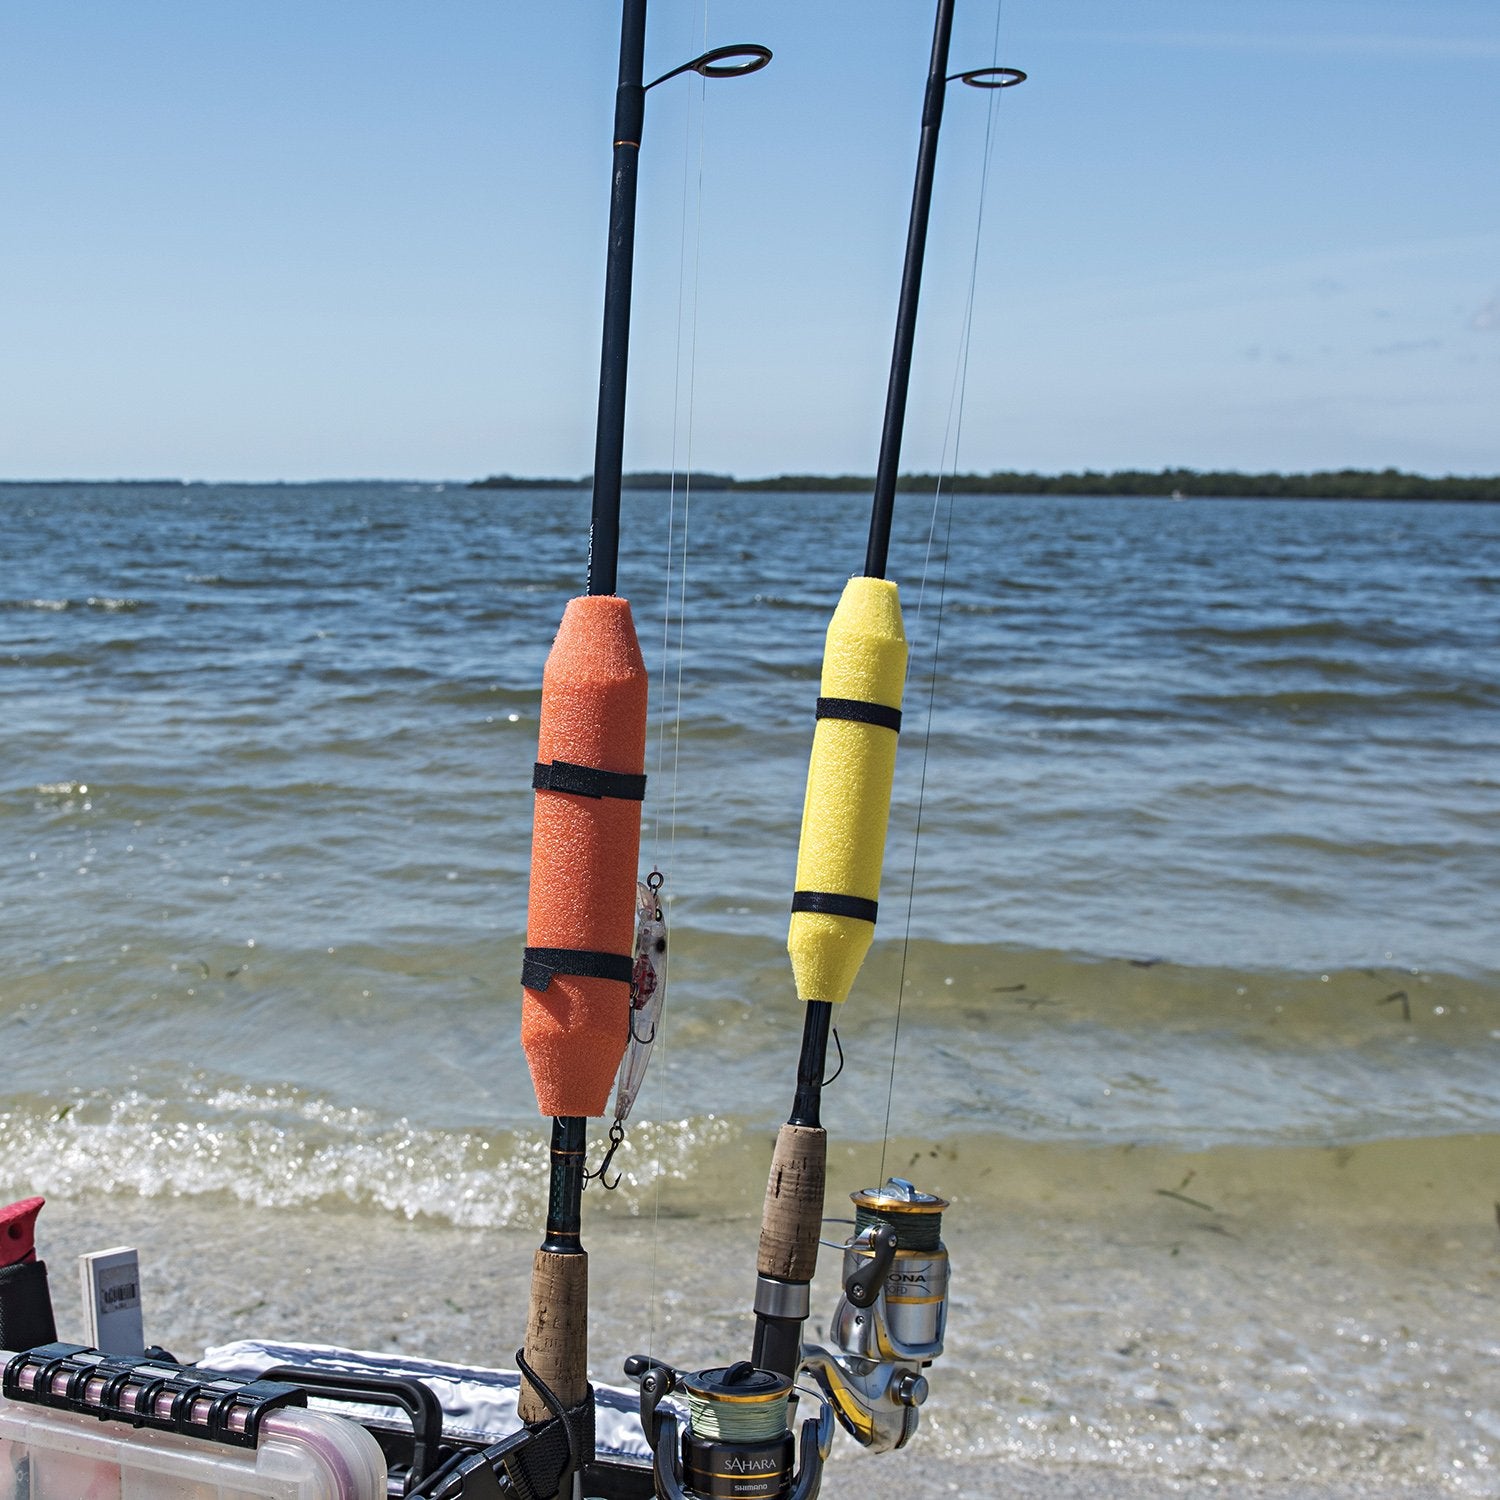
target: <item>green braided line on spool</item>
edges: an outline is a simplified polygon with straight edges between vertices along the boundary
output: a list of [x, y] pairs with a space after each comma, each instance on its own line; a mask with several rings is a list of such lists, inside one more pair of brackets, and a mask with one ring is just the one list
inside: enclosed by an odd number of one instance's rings
[[711, 1398], [688, 1393], [687, 1397], [690, 1431], [699, 1438], [748, 1443], [772, 1441], [786, 1433], [789, 1391], [776, 1397], [752, 1402], [735, 1401], [717, 1402]]
[[941, 1213], [883, 1212], [863, 1206], [856, 1206], [855, 1236], [874, 1226], [887, 1225], [897, 1231], [897, 1249], [924, 1252], [935, 1252], [941, 1248]]

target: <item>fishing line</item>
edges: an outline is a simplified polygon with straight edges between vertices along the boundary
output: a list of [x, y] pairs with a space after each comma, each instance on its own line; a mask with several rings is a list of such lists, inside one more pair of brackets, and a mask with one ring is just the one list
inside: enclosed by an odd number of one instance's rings
[[[939, 572], [929, 686], [915, 813], [911, 861], [891, 1050], [891, 1057], [878, 1179], [884, 1182], [910, 944], [938, 672], [942, 623], [951, 550], [953, 516], [952, 479], [956, 478], [963, 425], [980, 253], [1000, 91], [993, 92], [988, 105], [967, 295], [956, 360], [922, 572], [918, 587], [914, 623], [920, 627], [944, 490], [944, 471], [950, 479]], [[996, 0], [991, 67], [998, 66], [1002, 0]]]
[[[675, 853], [677, 743], [680, 739], [682, 618], [685, 613], [687, 552], [691, 489], [691, 401], [689, 406], [687, 471], [684, 478], [683, 553], [683, 577], [680, 584], [679, 641], [675, 696], [670, 715], [666, 704], [671, 656], [673, 573], [676, 539], [679, 434], [682, 405], [682, 355], [689, 232], [689, 171], [694, 113], [690, 100], [684, 116], [682, 196], [679, 217], [679, 265], [674, 343], [674, 378], [669, 476], [669, 500], [662, 633], [662, 674], [660, 682], [657, 745], [657, 775], [664, 774], [668, 719], [673, 725], [674, 759], [668, 822], [670, 847]], [[653, 825], [653, 862], [660, 865], [661, 813], [657, 803]], [[699, 201], [694, 215], [695, 231], [700, 239], [702, 158], [700, 142], [699, 173]], [[696, 336], [696, 253], [695, 249], [695, 277], [689, 321], [693, 340]], [[698, 119], [701, 138], [706, 80], [700, 79]], [[705, 2], [703, 42], [706, 46], [708, 16]], [[689, 385], [691, 391], [693, 375], [690, 368]]]
[[[668, 870], [675, 870], [675, 859], [690, 547], [690, 518], [701, 253], [703, 185], [706, 127], [706, 79], [700, 75], [696, 112], [690, 99], [684, 122], [677, 311], [675, 335], [674, 386], [666, 576], [663, 605], [662, 698], [666, 699], [672, 622], [673, 562], [676, 532], [679, 428], [682, 412], [684, 302], [687, 306], [687, 406], [684, 443], [686, 447], [676, 616], [677, 643], [671, 712], [664, 707], [658, 730], [658, 774], [664, 771], [668, 717], [671, 725], [672, 757], [668, 819]], [[659, 1130], [652, 1165], [652, 1225], [647, 1340], [647, 1355], [653, 1353], [657, 1322], [662, 1170]], [[653, 1103], [658, 1103], [665, 1074], [665, 1010], [658, 1019], [657, 1045], [661, 1056], [653, 1080]], [[689, 212], [694, 117], [698, 136], [696, 183]], [[703, 0], [701, 45], [706, 50], [710, 31], [710, 0]], [[653, 854], [660, 855], [660, 813], [658, 809], [653, 840]], [[690, 283], [687, 269], [689, 238], [692, 242], [692, 273]], [[675, 890], [669, 889], [666, 898], [669, 913]]]

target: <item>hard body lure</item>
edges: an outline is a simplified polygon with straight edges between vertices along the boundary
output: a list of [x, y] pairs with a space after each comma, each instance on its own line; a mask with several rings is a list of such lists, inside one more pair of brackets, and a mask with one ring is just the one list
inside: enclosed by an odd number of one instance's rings
[[630, 991], [629, 1036], [617, 1079], [608, 1149], [598, 1168], [584, 1173], [587, 1180], [599, 1180], [606, 1189], [615, 1189], [621, 1178], [608, 1179], [607, 1172], [625, 1136], [625, 1123], [640, 1093], [655, 1042], [666, 991], [667, 971], [667, 925], [660, 892], [665, 878], [655, 869], [649, 877], [637, 884], [637, 918]]
[[667, 927], [661, 893], [664, 877], [656, 870], [637, 886], [637, 921], [630, 995], [629, 1040], [618, 1076], [614, 1106], [614, 1121], [622, 1127], [638, 1096], [650, 1060], [666, 990], [667, 976]]

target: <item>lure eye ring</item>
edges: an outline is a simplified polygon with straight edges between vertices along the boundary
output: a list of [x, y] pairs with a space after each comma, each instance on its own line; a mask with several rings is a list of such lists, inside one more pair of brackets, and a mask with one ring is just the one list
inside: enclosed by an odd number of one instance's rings
[[1026, 81], [1028, 75], [1019, 69], [1004, 67], [992, 67], [961, 72], [949, 76], [947, 82], [958, 81], [972, 87], [983, 89], [998, 89], [1012, 87]]

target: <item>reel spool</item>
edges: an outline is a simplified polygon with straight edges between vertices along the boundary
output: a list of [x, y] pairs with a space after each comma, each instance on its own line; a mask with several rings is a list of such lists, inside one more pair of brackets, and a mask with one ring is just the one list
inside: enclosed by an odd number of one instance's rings
[[[656, 1494], [663, 1500], [814, 1500], [821, 1485], [822, 1467], [832, 1439], [832, 1417], [827, 1405], [801, 1425], [800, 1453], [790, 1427], [792, 1380], [744, 1361], [689, 1374], [637, 1355], [626, 1363], [626, 1373], [640, 1379], [642, 1425], [653, 1451]], [[681, 1428], [677, 1414], [658, 1407], [663, 1397], [675, 1392], [686, 1404], [686, 1426]]]
[[851, 1194], [856, 1211], [855, 1231], [844, 1244], [843, 1292], [831, 1322], [832, 1347], [805, 1344], [801, 1366], [813, 1376], [844, 1428], [868, 1449], [885, 1452], [905, 1445], [917, 1429], [920, 1408], [929, 1393], [924, 1371], [943, 1351], [949, 1284], [949, 1257], [941, 1239], [941, 1216], [949, 1201], [921, 1191], [905, 1179], [893, 1177], [882, 1187]]
[[[892, 1177], [882, 1189], [865, 1190], [851, 1195], [856, 1211], [855, 1234], [845, 1248], [844, 1275], [846, 1294], [853, 1280], [873, 1267], [878, 1253], [873, 1244], [882, 1230], [894, 1233], [895, 1247], [877, 1299], [863, 1304], [848, 1296], [852, 1307], [869, 1306], [881, 1316], [871, 1319], [871, 1335], [883, 1355], [930, 1362], [942, 1353], [949, 1280], [949, 1257], [941, 1239], [941, 1219], [949, 1201], [919, 1190], [904, 1179]], [[859, 1320], [851, 1319], [851, 1331]]]

